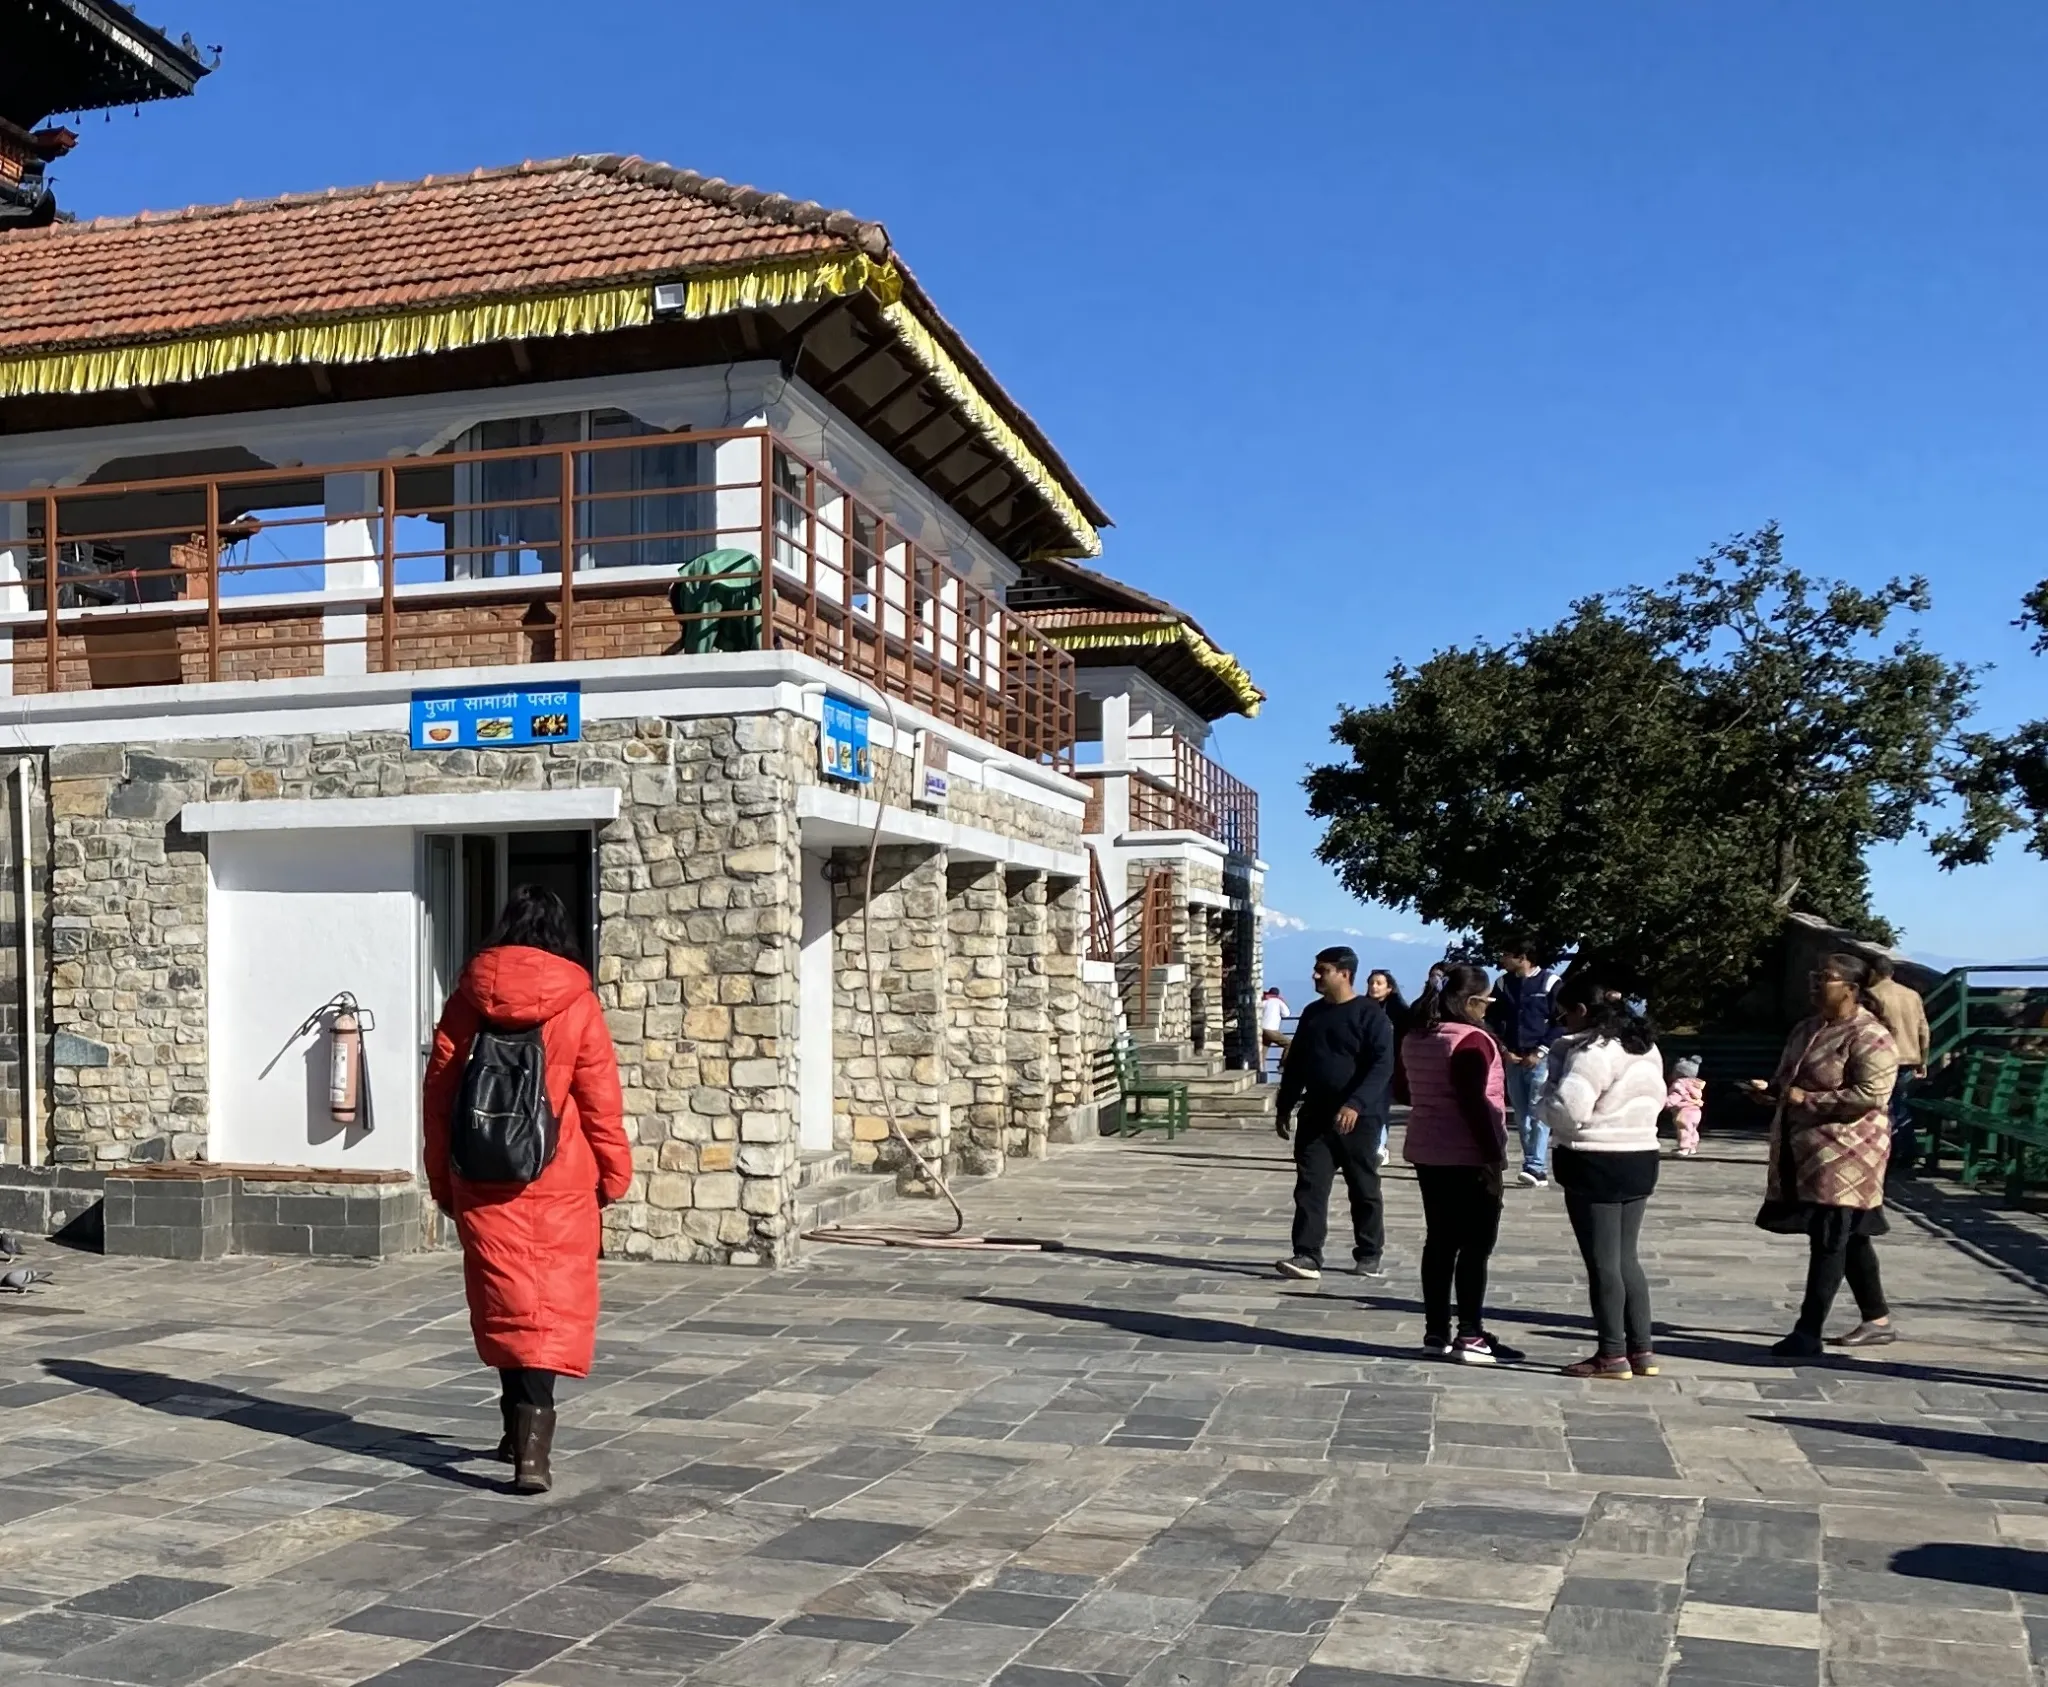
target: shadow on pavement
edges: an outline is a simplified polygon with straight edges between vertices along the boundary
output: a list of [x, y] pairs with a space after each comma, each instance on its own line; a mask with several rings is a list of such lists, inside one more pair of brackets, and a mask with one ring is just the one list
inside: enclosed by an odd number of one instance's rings
[[1025, 1299], [986, 1294], [973, 1297], [978, 1304], [998, 1306], [1071, 1322], [1091, 1323], [1138, 1337], [1171, 1342], [1272, 1348], [1343, 1358], [1385, 1358], [1423, 1362], [1419, 1347], [1378, 1345], [1370, 1342], [1275, 1329], [1226, 1320], [1167, 1312]]
[[1181, 1256], [1126, 1249], [1104, 1248], [1064, 1242], [1048, 1242], [1041, 1246], [1046, 1255], [1136, 1266], [1154, 1267], [1178, 1271], [1197, 1271], [1271, 1280], [1278, 1287], [1286, 1283], [1270, 1265], [1192, 1256]]
[[1907, 1424], [1871, 1423], [1792, 1416], [1759, 1416], [1758, 1421], [1786, 1427], [1883, 1441], [1914, 1449], [2028, 1463], [2048, 1463], [2048, 1443], [2028, 1439]]
[[1903, 1576], [2038, 1595], [2048, 1595], [2048, 1553], [2015, 1547], [1960, 1543], [1930, 1543], [1900, 1551], [1889, 1561], [1892, 1572]]
[[1909, 1215], [1921, 1227], [2039, 1292], [2048, 1293], [2048, 1235], [1994, 1204], [1993, 1197], [1977, 1193], [1961, 1194], [1921, 1179], [1900, 1179], [1887, 1184], [1885, 1195], [1887, 1203]]
[[77, 1360], [44, 1359], [41, 1367], [52, 1377], [79, 1387], [94, 1389], [168, 1415], [205, 1418], [294, 1439], [331, 1450], [359, 1453], [427, 1473], [458, 1486], [497, 1490], [504, 1485], [453, 1467], [481, 1457], [476, 1451], [425, 1434], [366, 1423], [339, 1411], [280, 1402], [207, 1383]]
[[1689, 1334], [1682, 1329], [1659, 1334], [1659, 1355], [1708, 1363], [1777, 1371], [1787, 1375], [1813, 1371], [1825, 1371], [1847, 1376], [1963, 1386], [2029, 1394], [2048, 1394], [2048, 1381], [1916, 1363], [1878, 1360], [1832, 1351], [1819, 1357], [1785, 1361], [1769, 1352], [1774, 1337], [1759, 1336], [1752, 1341], [1734, 1341]]

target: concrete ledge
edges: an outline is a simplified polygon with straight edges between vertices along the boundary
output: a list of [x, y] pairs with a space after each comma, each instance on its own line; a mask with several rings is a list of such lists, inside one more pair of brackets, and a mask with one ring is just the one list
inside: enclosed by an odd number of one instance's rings
[[103, 1174], [0, 1166], [0, 1228], [100, 1245], [108, 1255], [209, 1261], [230, 1255], [378, 1259], [416, 1252], [438, 1241], [424, 1220], [424, 1190], [406, 1173], [322, 1173], [304, 1168], [236, 1167], [187, 1162], [119, 1167]]

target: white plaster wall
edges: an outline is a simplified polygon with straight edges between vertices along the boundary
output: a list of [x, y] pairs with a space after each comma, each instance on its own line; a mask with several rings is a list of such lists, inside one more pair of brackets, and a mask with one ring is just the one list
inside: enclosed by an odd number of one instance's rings
[[[420, 1158], [418, 1022], [419, 943], [414, 834], [407, 829], [225, 833], [211, 839], [208, 956], [211, 1113], [208, 1158], [228, 1162], [415, 1171]], [[378, 1024], [364, 1039], [369, 1109], [355, 1127], [334, 1125], [327, 1106], [327, 1039], [318, 1033], [287, 1045], [293, 1031], [314, 1009], [341, 990], [352, 991]]]
[[798, 1064], [800, 1147], [806, 1152], [831, 1150], [833, 1143], [834, 1077], [832, 891], [824, 876], [825, 857], [805, 852], [800, 885], [802, 935], [799, 955]]

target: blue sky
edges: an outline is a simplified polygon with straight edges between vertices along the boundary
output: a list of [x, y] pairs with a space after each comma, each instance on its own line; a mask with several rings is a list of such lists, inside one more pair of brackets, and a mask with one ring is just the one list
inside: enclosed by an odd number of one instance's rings
[[[291, 7], [245, 0], [145, 0], [149, 21], [228, 49], [196, 100], [88, 124], [60, 191], [82, 215], [246, 197], [584, 151], [632, 151], [880, 218], [925, 283], [1117, 518], [1104, 565], [1190, 608], [1272, 693], [1262, 719], [1221, 728], [1219, 757], [1262, 789], [1272, 904], [1319, 927], [1413, 930], [1399, 913], [1357, 908], [1317, 865], [1297, 786], [1340, 702], [1375, 700], [1392, 661], [1552, 620], [1576, 594], [1665, 576], [1723, 535], [1778, 518], [1799, 564], [1864, 580], [1915, 570], [1935, 581], [1930, 643], [1986, 663], [1985, 724], [2048, 713], [2048, 666], [2008, 624], [2023, 589], [2048, 573], [2048, 349], [2040, 329], [2048, 8], [2022, 0], [1939, 7], [1889, 0], [1424, 4], [1039, 0], [1030, 5], [687, 7], [651, 0], [567, 9], [512, 0]], [[1912, 845], [1877, 859], [1878, 901], [1916, 950], [1984, 957], [2048, 951], [2048, 866], [2019, 854], [1946, 878]]]

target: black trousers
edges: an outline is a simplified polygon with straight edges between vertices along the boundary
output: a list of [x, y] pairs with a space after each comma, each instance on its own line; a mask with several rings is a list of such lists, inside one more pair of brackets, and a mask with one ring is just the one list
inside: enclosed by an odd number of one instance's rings
[[1596, 1202], [1578, 1191], [1566, 1190], [1566, 1207], [1587, 1273], [1591, 1309], [1597, 1332], [1599, 1356], [1613, 1358], [1652, 1351], [1652, 1317], [1648, 1283], [1638, 1257], [1638, 1244], [1648, 1197], [1622, 1202]]
[[1362, 1117], [1351, 1132], [1339, 1135], [1333, 1121], [1303, 1121], [1298, 1125], [1294, 1151], [1297, 1169], [1292, 1234], [1293, 1254], [1321, 1266], [1328, 1227], [1328, 1210], [1335, 1177], [1341, 1172], [1349, 1198], [1356, 1259], [1377, 1263], [1382, 1256], [1384, 1240], [1383, 1200], [1376, 1158], [1376, 1122]]
[[1497, 1241], [1502, 1205], [1497, 1168], [1417, 1166], [1416, 1173], [1424, 1207], [1426, 1235], [1421, 1264], [1426, 1340], [1448, 1340], [1452, 1332], [1451, 1307], [1455, 1289], [1458, 1336], [1483, 1334], [1483, 1308], [1490, 1257]]
[[1847, 1279], [1862, 1319], [1871, 1322], [1888, 1316], [1874, 1243], [1868, 1235], [1845, 1235], [1838, 1246], [1829, 1247], [1819, 1235], [1811, 1237], [1806, 1290], [1795, 1330], [1818, 1339], [1821, 1335], [1840, 1286]]
[[500, 1371], [503, 1405], [507, 1407], [531, 1406], [553, 1411], [555, 1404], [555, 1385], [557, 1373], [542, 1369], [507, 1369]]

